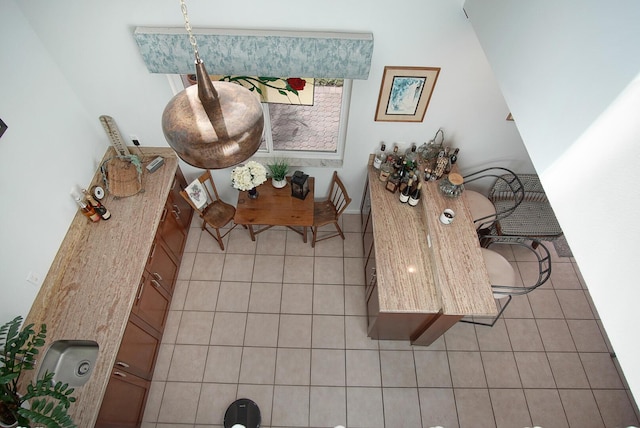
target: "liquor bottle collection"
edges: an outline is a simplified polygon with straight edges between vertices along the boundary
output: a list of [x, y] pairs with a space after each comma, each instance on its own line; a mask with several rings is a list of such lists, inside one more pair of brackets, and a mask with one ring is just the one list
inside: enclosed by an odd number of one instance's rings
[[[399, 192], [400, 202], [415, 206], [419, 202], [423, 181], [435, 181], [447, 176], [458, 159], [459, 148], [452, 149], [443, 145], [444, 139], [441, 128], [433, 139], [417, 148], [415, 142], [401, 154], [396, 143], [391, 151], [387, 151], [387, 145], [383, 142], [374, 157], [373, 165], [378, 171], [379, 180], [385, 183], [385, 188], [392, 193]], [[436, 143], [437, 135], [442, 135], [440, 143]]]
[[111, 213], [100, 201], [100, 200], [85, 189], [81, 189], [84, 195], [84, 199], [78, 194], [74, 192], [72, 196], [78, 205], [80, 210], [87, 218], [93, 222], [98, 222], [101, 220], [109, 220], [111, 217]]

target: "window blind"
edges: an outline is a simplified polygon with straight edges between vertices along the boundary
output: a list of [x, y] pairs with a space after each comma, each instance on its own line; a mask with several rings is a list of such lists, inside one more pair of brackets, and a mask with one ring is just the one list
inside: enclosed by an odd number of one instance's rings
[[[373, 47], [373, 35], [369, 33], [283, 31], [267, 30], [193, 29], [200, 55], [205, 64], [209, 74], [292, 77], [367, 79], [369, 74]], [[194, 73], [194, 54], [185, 28], [164, 28], [136, 27], [134, 37], [146, 66], [151, 73], [176, 74], [187, 74]]]

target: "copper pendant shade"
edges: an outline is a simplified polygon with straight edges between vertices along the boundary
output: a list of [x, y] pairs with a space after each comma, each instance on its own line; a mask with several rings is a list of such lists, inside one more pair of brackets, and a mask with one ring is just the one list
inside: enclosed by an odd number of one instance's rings
[[162, 128], [167, 141], [181, 159], [193, 166], [204, 169], [220, 169], [233, 166], [246, 160], [256, 152], [260, 145], [264, 124], [263, 112], [259, 101], [249, 90], [238, 84], [227, 82], [212, 82], [202, 61], [197, 58], [196, 65], [197, 85], [190, 86], [173, 97], [166, 106], [162, 118]]

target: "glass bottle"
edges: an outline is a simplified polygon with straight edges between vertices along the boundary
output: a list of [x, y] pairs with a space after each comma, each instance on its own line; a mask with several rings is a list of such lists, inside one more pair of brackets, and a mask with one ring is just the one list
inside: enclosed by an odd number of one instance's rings
[[411, 147], [405, 152], [405, 159], [407, 163], [407, 167], [410, 169], [415, 169], [413, 168], [417, 167], [418, 156], [417, 151], [416, 153], [417, 148], [415, 143], [412, 143]]
[[417, 205], [419, 201], [421, 196], [421, 192], [422, 182], [418, 182], [417, 186], [415, 188], [411, 193], [409, 197], [408, 202], [410, 206], [415, 206]]
[[389, 156], [385, 162], [383, 162], [380, 168], [379, 177], [380, 181], [384, 182], [388, 181], [389, 177], [393, 171], [392, 163], [390, 162], [391, 156], [390, 154]]
[[382, 164], [386, 159], [386, 153], [385, 155], [386, 146], [384, 142], [383, 143], [382, 141], [380, 150], [376, 153], [375, 158], [374, 156], [373, 167], [376, 169], [380, 169], [380, 168]]
[[397, 171], [391, 174], [386, 182], [385, 187], [386, 189], [392, 193], [395, 193], [400, 183], [400, 179]]
[[391, 164], [397, 168], [401, 163], [402, 161], [402, 155], [401, 157], [398, 151], [399, 150], [397, 144], [394, 144], [393, 152], [391, 154]]
[[400, 194], [399, 199], [401, 203], [406, 203], [409, 201], [410, 197], [410, 192], [412, 185], [412, 179], [410, 179], [406, 187], [402, 190]]
[[88, 218], [93, 222], [98, 222], [101, 218], [98, 214], [93, 207], [78, 198], [79, 199], [75, 199], [76, 203], [78, 204], [83, 215], [84, 215]]
[[404, 190], [405, 187], [407, 187], [410, 180], [413, 182], [414, 180], [414, 173], [415, 172], [411, 171], [407, 174], [406, 173], [399, 185], [399, 189], [400, 191]]
[[451, 165], [454, 165], [457, 161], [459, 150], [459, 148], [456, 148], [453, 153], [452, 153], [450, 157], [450, 161]]
[[109, 210], [100, 202], [91, 195], [87, 190], [83, 189], [84, 194], [87, 201], [90, 206], [94, 208], [94, 209], [103, 220], [108, 220], [111, 218], [111, 214]]

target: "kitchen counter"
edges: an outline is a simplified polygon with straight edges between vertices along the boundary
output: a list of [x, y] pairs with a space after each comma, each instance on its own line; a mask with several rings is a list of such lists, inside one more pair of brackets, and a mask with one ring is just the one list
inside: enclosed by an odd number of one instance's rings
[[[456, 199], [445, 198], [439, 191], [437, 182], [423, 183], [422, 197], [416, 208], [399, 202], [397, 192], [392, 194], [385, 189], [385, 183], [378, 180], [378, 171], [368, 166], [368, 180], [375, 261], [375, 290], [372, 298], [368, 296], [369, 332], [372, 337], [382, 339], [410, 340], [415, 345], [429, 345], [464, 316], [491, 316], [497, 313], [487, 272], [474, 226], [464, 195]], [[448, 226], [439, 221], [440, 213], [446, 208], [452, 209], [457, 213], [454, 222]]]
[[[72, 222], [25, 322], [39, 325], [43, 323], [47, 324], [47, 338], [43, 353], [53, 341], [65, 339], [95, 340], [99, 345], [99, 355], [88, 383], [75, 389], [76, 402], [70, 406], [69, 413], [78, 427], [92, 427], [95, 423], [140, 282], [178, 165], [178, 161], [174, 151], [169, 148], [142, 148], [143, 165], [158, 156], [164, 157], [164, 165], [150, 175], [144, 168], [142, 183], [143, 192], [119, 199], [107, 194], [103, 202], [112, 215], [110, 220], [92, 223], [78, 211]], [[91, 184], [102, 184], [102, 176], [98, 170]], [[25, 373], [24, 380], [29, 382], [37, 373], [37, 366], [35, 371]], [[113, 156], [115, 152], [110, 147], [103, 160]], [[132, 148], [132, 153], [137, 153], [138, 149]]]

